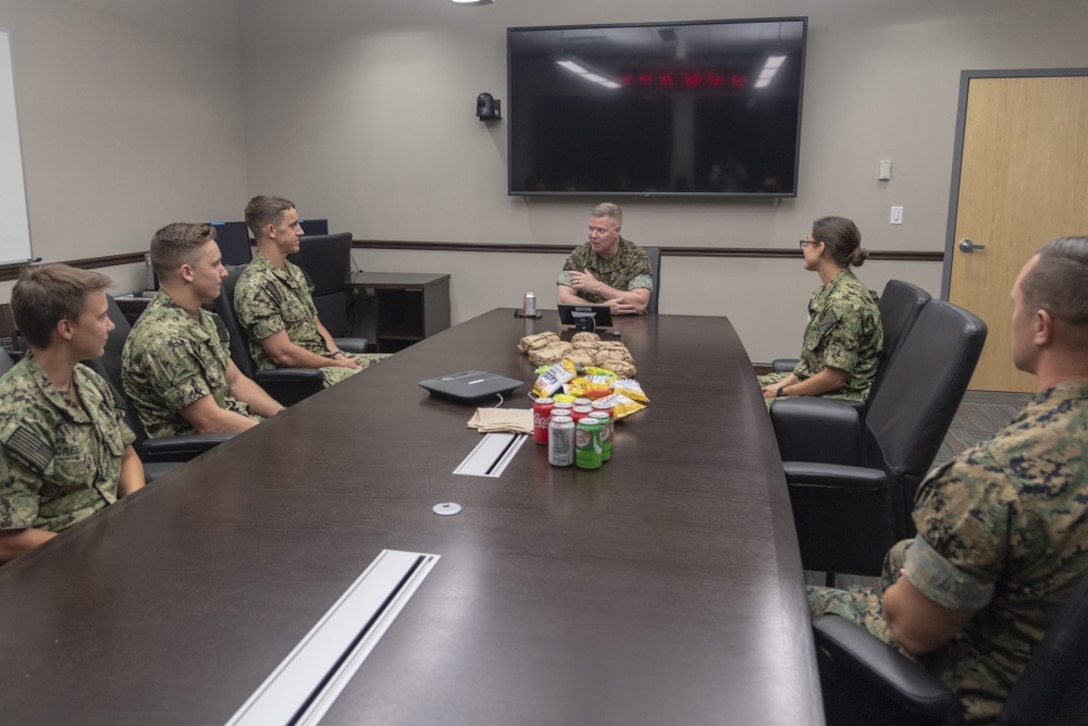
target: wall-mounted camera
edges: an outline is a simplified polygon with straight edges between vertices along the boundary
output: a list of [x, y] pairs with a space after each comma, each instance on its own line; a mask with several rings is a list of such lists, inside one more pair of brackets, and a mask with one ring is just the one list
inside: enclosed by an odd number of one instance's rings
[[485, 92], [478, 95], [476, 102], [476, 115], [479, 120], [484, 121], [493, 121], [501, 119], [501, 102], [490, 94]]

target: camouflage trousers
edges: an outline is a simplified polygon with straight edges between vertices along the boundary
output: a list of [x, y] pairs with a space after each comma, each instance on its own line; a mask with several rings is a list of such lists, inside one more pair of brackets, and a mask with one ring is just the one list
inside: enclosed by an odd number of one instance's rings
[[[813, 619], [826, 614], [835, 614], [859, 625], [884, 642], [897, 646], [884, 618], [881, 593], [895, 582], [905, 561], [905, 554], [914, 540], [903, 540], [892, 547], [886, 555], [883, 567], [880, 592], [875, 588], [853, 586], [846, 590], [815, 586], [806, 586], [809, 608]], [[914, 658], [900, 648], [901, 653], [914, 660]]]
[[[334, 367], [326, 367], [321, 369], [324, 379], [324, 387], [327, 388], [346, 379], [361, 371], [352, 368]], [[367, 354], [351, 353], [345, 352], [344, 354], [347, 358], [359, 362], [363, 370], [389, 357], [393, 354]]]

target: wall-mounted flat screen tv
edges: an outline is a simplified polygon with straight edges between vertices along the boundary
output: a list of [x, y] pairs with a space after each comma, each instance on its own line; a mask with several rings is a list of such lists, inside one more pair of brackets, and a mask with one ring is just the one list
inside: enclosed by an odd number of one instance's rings
[[807, 17], [786, 18], [617, 25], [508, 28], [508, 141], [509, 195], [796, 197]]

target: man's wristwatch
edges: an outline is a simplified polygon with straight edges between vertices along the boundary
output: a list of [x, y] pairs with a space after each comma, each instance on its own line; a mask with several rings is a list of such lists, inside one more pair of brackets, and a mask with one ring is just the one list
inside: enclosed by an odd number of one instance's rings
[[784, 386], [777, 389], [775, 398], [776, 397], [784, 397], [788, 395], [784, 391]]

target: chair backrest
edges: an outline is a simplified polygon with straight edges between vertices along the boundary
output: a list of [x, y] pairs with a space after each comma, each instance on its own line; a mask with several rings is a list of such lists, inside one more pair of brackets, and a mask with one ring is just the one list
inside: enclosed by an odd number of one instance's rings
[[345, 291], [323, 296], [314, 296], [313, 300], [317, 311], [318, 317], [321, 322], [334, 338], [350, 337], [352, 326], [348, 314], [348, 305], [350, 299]]
[[653, 313], [654, 314], [658, 313], [658, 304], [660, 293], [661, 278], [660, 273], [660, 263], [661, 249], [657, 247], [643, 247], [650, 261], [652, 271], [653, 283], [653, 289], [646, 310], [647, 314]]
[[234, 270], [229, 273], [222, 283], [220, 296], [214, 301], [214, 310], [222, 320], [230, 336], [230, 355], [235, 364], [242, 373], [251, 379], [255, 378], [256, 366], [249, 349], [248, 338], [235, 312], [233, 300], [238, 279], [244, 270]]
[[878, 303], [883, 332], [883, 349], [874, 380], [867, 401], [871, 401], [881, 385], [889, 363], [901, 346], [924, 306], [931, 298], [930, 294], [915, 284], [899, 280], [889, 280], [885, 286]]
[[314, 288], [312, 294], [319, 319], [334, 337], [343, 337], [350, 334], [350, 325], [347, 313], [348, 298], [346, 285], [350, 274], [352, 236], [350, 232], [330, 235], [307, 235], [301, 239], [299, 252], [289, 256], [289, 260], [300, 267], [306, 274]]
[[288, 260], [302, 268], [306, 273], [314, 287], [313, 296], [321, 296], [345, 290], [351, 266], [351, 255], [352, 233], [345, 232], [331, 235], [308, 235], [301, 238], [299, 252], [288, 256]]
[[899, 536], [910, 536], [914, 530], [910, 520], [915, 490], [933, 462], [967, 388], [982, 350], [987, 334], [987, 325], [975, 315], [945, 301], [934, 299], [927, 302], [889, 365], [880, 388], [869, 402], [869, 409], [863, 425], [871, 446], [866, 458], [882, 457], [882, 461], [866, 460], [864, 466], [885, 469], [894, 482], [893, 523]]
[[0, 375], [4, 374], [14, 366], [14, 362], [7, 350], [0, 348]]
[[1008, 697], [997, 722], [1001, 726], [1061, 726], [1085, 723], [1088, 712], [1088, 659], [1085, 655], [1088, 650], [1088, 575], [1083, 575], [1079, 584], [1057, 619], [1053, 623]]
[[82, 361], [105, 379], [114, 390], [115, 394], [125, 405], [125, 421], [136, 437], [135, 447], [137, 452], [141, 451], [140, 446], [147, 436], [137, 412], [125, 392], [122, 379], [122, 356], [125, 343], [131, 331], [131, 325], [112, 296], [107, 294], [108, 316], [115, 328], [109, 333], [103, 356], [97, 359]]

